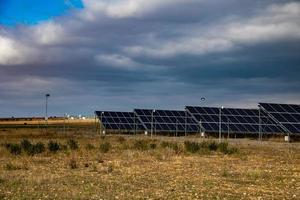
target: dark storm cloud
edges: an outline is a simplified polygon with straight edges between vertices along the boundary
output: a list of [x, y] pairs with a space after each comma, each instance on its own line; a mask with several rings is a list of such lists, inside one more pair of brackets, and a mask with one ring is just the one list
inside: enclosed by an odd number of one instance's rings
[[299, 102], [300, 48], [300, 3], [296, 1], [267, 0], [263, 1], [243, 1], [231, 0], [227, 1], [187, 0], [146, 1], [138, 0], [108, 2], [104, 1], [86, 0], [82, 11], [75, 11], [66, 16], [60, 17], [32, 26], [19, 26], [12, 28], [0, 27], [0, 99], [1, 115], [36, 115], [42, 113], [43, 95], [47, 92], [52, 93], [51, 102], [53, 114], [61, 114], [66, 112], [91, 113], [96, 109], [129, 110], [135, 107], [180, 108], [188, 104], [199, 105], [199, 99], [204, 95], [207, 99], [206, 105], [255, 106], [258, 101]]

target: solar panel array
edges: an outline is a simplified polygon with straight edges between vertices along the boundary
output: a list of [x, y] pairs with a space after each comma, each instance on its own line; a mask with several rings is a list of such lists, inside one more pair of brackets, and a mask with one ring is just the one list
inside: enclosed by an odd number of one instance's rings
[[118, 130], [124, 130], [128, 131], [139, 130], [144, 130], [144, 128], [136, 117], [133, 112], [122, 112], [102, 111], [96, 111], [95, 113], [101, 122], [105, 129]]
[[300, 133], [300, 105], [286, 104], [263, 103], [262, 103], [258, 104], [270, 115], [274, 118], [275, 121], [280, 123], [283, 126], [291, 133]]
[[199, 130], [199, 126], [195, 120], [187, 113], [185, 111], [169, 110], [162, 110], [140, 109], [135, 109], [134, 112], [137, 116], [144, 126], [145, 130], [153, 130], [159, 132], [198, 132]]
[[163, 110], [141, 109], [136, 109], [132, 112], [122, 112], [100, 111], [95, 112], [105, 129], [111, 130], [140, 131], [167, 132], [177, 132], [196, 133], [203, 130], [206, 132], [219, 132], [220, 120], [221, 115], [221, 128], [222, 132], [255, 134], [260, 132], [264, 134], [273, 133], [300, 133], [300, 105], [264, 103], [259, 103], [261, 109], [249, 109], [225, 108], [221, 109], [217, 107], [208, 107], [186, 106], [186, 111], [174, 110]]
[[259, 133], [259, 124], [261, 124], [261, 131], [267, 133], [280, 133], [281, 131], [279, 127], [264, 113], [259, 113], [259, 109], [247, 109], [225, 108], [221, 109], [216, 107], [199, 107], [187, 106], [186, 108], [191, 115], [195, 118], [195, 120], [199, 121], [207, 133], [208, 132], [219, 132], [220, 122], [221, 120], [221, 128], [222, 132], [245, 133]]

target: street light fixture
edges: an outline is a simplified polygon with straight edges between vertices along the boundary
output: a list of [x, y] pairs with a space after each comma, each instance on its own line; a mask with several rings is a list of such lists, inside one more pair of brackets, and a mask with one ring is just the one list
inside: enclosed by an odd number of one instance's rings
[[221, 117], [222, 113], [222, 110], [224, 107], [223, 106], [219, 108], [219, 143], [221, 143], [222, 128], [221, 125], [222, 127], [222, 120], [221, 122], [222, 116]]
[[[199, 121], [199, 125], [200, 137], [202, 134], [206, 134], [204, 133], [202, 133], [202, 122], [201, 117]], [[207, 99], [205, 97], [201, 97], [200, 101], [201, 100], [203, 102]]]

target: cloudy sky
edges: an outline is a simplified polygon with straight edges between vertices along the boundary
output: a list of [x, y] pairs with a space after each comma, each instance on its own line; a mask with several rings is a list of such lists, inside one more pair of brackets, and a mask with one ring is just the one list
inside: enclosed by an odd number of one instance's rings
[[[94, 110], [131, 110], [135, 108], [153, 108], [182, 109], [186, 105], [195, 105], [241, 107], [255, 107], [260, 102], [300, 103], [300, 2], [290, 0], [164, 0], [62, 0], [50, 1], [28, 0], [0, 0], [0, 116], [35, 116], [44, 114], [45, 94], [50, 93], [49, 105], [50, 115], [61, 115], [65, 113], [84, 114], [92, 114]], [[205, 97], [207, 101], [201, 102], [201, 97]]]

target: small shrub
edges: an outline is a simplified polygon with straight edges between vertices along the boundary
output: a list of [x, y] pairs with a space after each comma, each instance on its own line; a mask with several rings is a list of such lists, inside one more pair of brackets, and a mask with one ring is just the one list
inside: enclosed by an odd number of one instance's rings
[[182, 150], [179, 144], [178, 143], [170, 142], [163, 141], [161, 144], [161, 147], [164, 148], [169, 148], [175, 151], [177, 154], [181, 152]]
[[123, 143], [127, 140], [122, 136], [119, 136], [117, 139], [118, 142], [122, 144]]
[[31, 151], [32, 145], [30, 141], [26, 139], [23, 139], [20, 144], [21, 144], [21, 146], [25, 152]]
[[149, 147], [148, 146], [148, 142], [145, 140], [135, 140], [134, 145], [133, 143], [133, 148], [138, 150], [142, 150], [143, 151], [148, 149]]
[[60, 146], [60, 150], [64, 150], [64, 151], [68, 150], [68, 145], [66, 144], [59, 144]]
[[[4, 179], [0, 178], [0, 184], [1, 184], [5, 182]], [[3, 199], [1, 197], [0, 195], [0, 199]], [[3, 198], [4, 200], [4, 197]]]
[[72, 150], [77, 150], [79, 147], [78, 142], [72, 139], [71, 139], [69, 140], [68, 140], [67, 144], [70, 148]]
[[113, 171], [113, 167], [110, 163], [107, 168], [107, 173], [112, 173]]
[[194, 153], [198, 152], [200, 150], [200, 146], [199, 143], [195, 142], [185, 141], [184, 144], [185, 149], [187, 152]]
[[104, 142], [100, 144], [100, 150], [102, 153], [106, 153], [110, 150], [111, 146], [112, 145], [108, 142]]
[[69, 166], [71, 169], [75, 169], [79, 167], [78, 166], [76, 161], [73, 157], [69, 162]]
[[22, 168], [19, 166], [11, 164], [13, 163], [8, 163], [5, 165], [5, 169], [9, 171], [17, 170], [21, 170]]
[[208, 144], [208, 149], [211, 151], [216, 151], [218, 148], [218, 144], [214, 141], [210, 142]]
[[228, 151], [225, 153], [230, 155], [231, 154], [238, 153], [239, 152], [238, 148], [234, 147], [230, 147], [226, 150]]
[[16, 144], [8, 143], [10, 144], [6, 144], [6, 147], [11, 154], [16, 155], [20, 155], [22, 151], [21, 145], [17, 144]]
[[218, 144], [218, 147], [219, 151], [225, 154], [227, 154], [228, 148], [228, 143], [226, 142], [222, 142]]
[[150, 149], [156, 149], [157, 145], [158, 144], [153, 143], [149, 143], [151, 144], [149, 145]]
[[170, 143], [165, 141], [161, 142], [160, 146], [163, 148], [165, 148], [169, 147]]
[[51, 140], [48, 144], [48, 147], [49, 151], [55, 153], [60, 150], [60, 146], [59, 143], [52, 141]]
[[88, 145], [87, 143], [85, 147], [88, 151], [89, 150], [95, 149], [95, 146], [92, 144], [88, 143]]
[[43, 143], [39, 142], [35, 144], [34, 147], [34, 152], [37, 154], [41, 153], [45, 151], [45, 145]]

